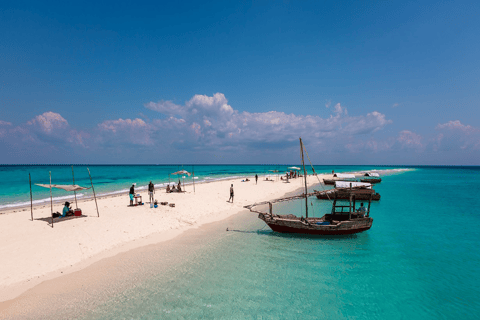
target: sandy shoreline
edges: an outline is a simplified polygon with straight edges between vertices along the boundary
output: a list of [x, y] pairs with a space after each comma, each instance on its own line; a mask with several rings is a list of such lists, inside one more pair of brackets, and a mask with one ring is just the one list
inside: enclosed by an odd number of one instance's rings
[[[37, 205], [34, 209], [34, 221], [30, 220], [30, 208], [15, 208], [0, 216], [0, 255], [5, 258], [0, 267], [0, 301], [11, 300], [44, 281], [80, 270], [99, 260], [140, 247], [172, 239], [186, 230], [212, 222], [222, 220], [243, 210], [244, 205], [281, 197], [302, 187], [302, 179], [294, 179], [288, 184], [280, 180], [272, 182], [259, 180], [257, 186], [252, 178], [250, 182], [241, 182], [239, 178], [235, 179], [196, 184], [195, 193], [192, 186], [187, 186], [187, 192], [166, 194], [164, 189], [156, 191], [156, 200], [175, 203], [176, 207], [162, 206], [155, 208], [149, 208], [147, 191], [141, 191], [145, 206], [128, 207], [128, 195], [111, 195], [97, 200], [101, 218], [97, 218], [94, 199], [79, 200], [79, 206], [87, 217], [83, 217], [56, 223], [53, 228], [49, 225], [50, 205]], [[228, 202], [229, 188], [233, 182], [235, 190], [235, 200], [233, 204]], [[309, 184], [318, 183], [317, 177], [308, 176]], [[55, 211], [61, 211], [62, 205], [58, 203], [53, 206]], [[320, 180], [325, 176], [318, 176]]]

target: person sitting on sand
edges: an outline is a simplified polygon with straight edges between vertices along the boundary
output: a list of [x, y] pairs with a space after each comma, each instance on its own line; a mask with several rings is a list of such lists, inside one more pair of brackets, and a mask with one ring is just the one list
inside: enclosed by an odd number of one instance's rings
[[167, 185], [166, 189], [166, 193], [170, 193], [171, 192], [170, 185]]
[[365, 215], [366, 209], [367, 208], [365, 208], [363, 203], [361, 203], [359, 209], [358, 207], [357, 212], [363, 217]]
[[68, 216], [73, 215], [73, 210], [71, 210], [70, 205], [70, 203], [69, 202], [65, 202], [63, 210], [61, 217], [65, 217]]
[[177, 186], [177, 192], [182, 192], [182, 190], [180, 184]]
[[172, 185], [171, 191], [169, 192], [176, 192], [177, 191], [175, 185]]

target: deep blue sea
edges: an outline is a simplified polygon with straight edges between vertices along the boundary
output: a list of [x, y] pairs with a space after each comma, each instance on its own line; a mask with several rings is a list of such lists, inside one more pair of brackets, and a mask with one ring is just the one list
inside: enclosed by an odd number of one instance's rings
[[[254, 213], [242, 213], [206, 232], [202, 239], [174, 249], [171, 256], [186, 256], [173, 268], [160, 268], [171, 258], [161, 255], [149, 254], [149, 262], [143, 266], [149, 271], [146, 277], [139, 275], [136, 285], [115, 293], [99, 305], [77, 317], [88, 319], [301, 319], [478, 319], [480, 314], [480, 215], [478, 211], [480, 187], [480, 167], [416, 167], [409, 171], [381, 176], [383, 181], [374, 187], [381, 195], [381, 200], [372, 204], [371, 215], [374, 219], [372, 228], [366, 232], [350, 236], [322, 237], [279, 234], [271, 231]], [[165, 181], [167, 172], [175, 171], [178, 167], [131, 167], [105, 168], [92, 166], [91, 170], [95, 181], [104, 192], [126, 187], [133, 181], [145, 183], [151, 178], [159, 182]], [[265, 166], [205, 166], [194, 169], [202, 179], [265, 172], [282, 168]], [[45, 183], [49, 171], [67, 182], [70, 167], [62, 168], [35, 167], [35, 178]], [[275, 213], [303, 214], [304, 200], [274, 206]], [[311, 214], [319, 217], [330, 210], [329, 202], [310, 198], [309, 203]], [[319, 172], [366, 170], [374, 167], [319, 167], [315, 169]], [[7, 174], [19, 181], [18, 175], [20, 171], [24, 180], [33, 167], [21, 167]], [[83, 167], [78, 167], [80, 184], [86, 181]], [[11, 188], [8, 194], [24, 199], [25, 190], [15, 193]], [[17, 187], [29, 187], [24, 182], [17, 182]], [[225, 223], [229, 225], [230, 231], [225, 231]]]

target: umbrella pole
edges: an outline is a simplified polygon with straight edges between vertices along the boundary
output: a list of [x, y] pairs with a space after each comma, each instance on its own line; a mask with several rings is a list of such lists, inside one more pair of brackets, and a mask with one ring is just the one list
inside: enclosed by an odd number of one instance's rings
[[29, 172], [29, 178], [30, 192], [31, 208], [31, 218], [33, 222], [33, 206], [32, 191], [31, 180], [31, 176]]
[[194, 170], [194, 166], [192, 166], [192, 176], [193, 184], [194, 194], [195, 192], [195, 181]]
[[[71, 166], [72, 168], [72, 174], [73, 182], [73, 186], [75, 186], [74, 174], [73, 165]], [[78, 209], [78, 207], [76, 195], [76, 191], [74, 190], [75, 199], [76, 209]]]
[[49, 171], [50, 181], [50, 191], [51, 207], [51, 219], [52, 229], [53, 227], [53, 204], [52, 193], [51, 176], [51, 171]]
[[92, 189], [94, 196], [96, 207], [97, 213], [97, 217], [99, 217], [99, 214], [97, 201], [95, 192], [92, 179], [89, 169], [90, 168], [87, 168], [91, 182]]

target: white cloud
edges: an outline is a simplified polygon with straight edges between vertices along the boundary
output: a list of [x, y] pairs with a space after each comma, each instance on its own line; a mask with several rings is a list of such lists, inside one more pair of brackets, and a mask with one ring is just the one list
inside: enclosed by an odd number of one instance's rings
[[466, 151], [471, 150], [480, 150], [480, 129], [469, 125], [464, 125], [459, 120], [455, 120], [436, 125], [436, 130], [440, 132], [435, 139], [432, 147], [436, 150], [453, 150], [458, 149]]
[[422, 137], [419, 135], [411, 131], [408, 130], [404, 130], [400, 132], [398, 138], [397, 136], [397, 141], [399, 142], [402, 147], [410, 148], [419, 149], [423, 148], [424, 146], [422, 143]]
[[[212, 96], [200, 95], [195, 95], [183, 105], [177, 105], [170, 101], [150, 102], [145, 107], [171, 117], [167, 119], [157, 119], [152, 122], [155, 134], [165, 137], [171, 137], [171, 131], [174, 125], [178, 128], [175, 133], [184, 143], [188, 142], [205, 147], [214, 147], [218, 148], [229, 147], [237, 148], [246, 147], [251, 147], [258, 144], [280, 144], [285, 141], [296, 141], [299, 136], [311, 137], [315, 140], [322, 139], [340, 139], [347, 136], [369, 134], [376, 132], [393, 121], [386, 119], [385, 115], [375, 111], [363, 116], [349, 116], [346, 108], [337, 103], [331, 116], [327, 118], [309, 115], [305, 116], [273, 111], [257, 113], [241, 112], [232, 108], [224, 94], [217, 93]], [[183, 129], [177, 126], [185, 124]]]
[[464, 132], [467, 133], [472, 133], [477, 132], [480, 130], [469, 125], [464, 125], [458, 120], [454, 120], [456, 121], [450, 121], [446, 123], [442, 124], [438, 124], [436, 128], [437, 129], [459, 130]]
[[118, 120], [108, 120], [103, 122], [98, 125], [101, 130], [116, 132], [118, 130], [133, 129], [138, 128], [142, 128], [147, 126], [145, 122], [141, 119], [137, 118], [133, 120], [129, 119], [123, 119], [119, 118]]
[[35, 118], [27, 122], [27, 125], [32, 126], [39, 128], [43, 132], [48, 134], [53, 133], [57, 130], [62, 130], [67, 128], [68, 124], [67, 120], [63, 118], [60, 114], [52, 112], [46, 112], [41, 115], [36, 116]]
[[401, 105], [398, 103], [394, 103], [392, 106], [392, 108], [396, 108], [397, 107]]

